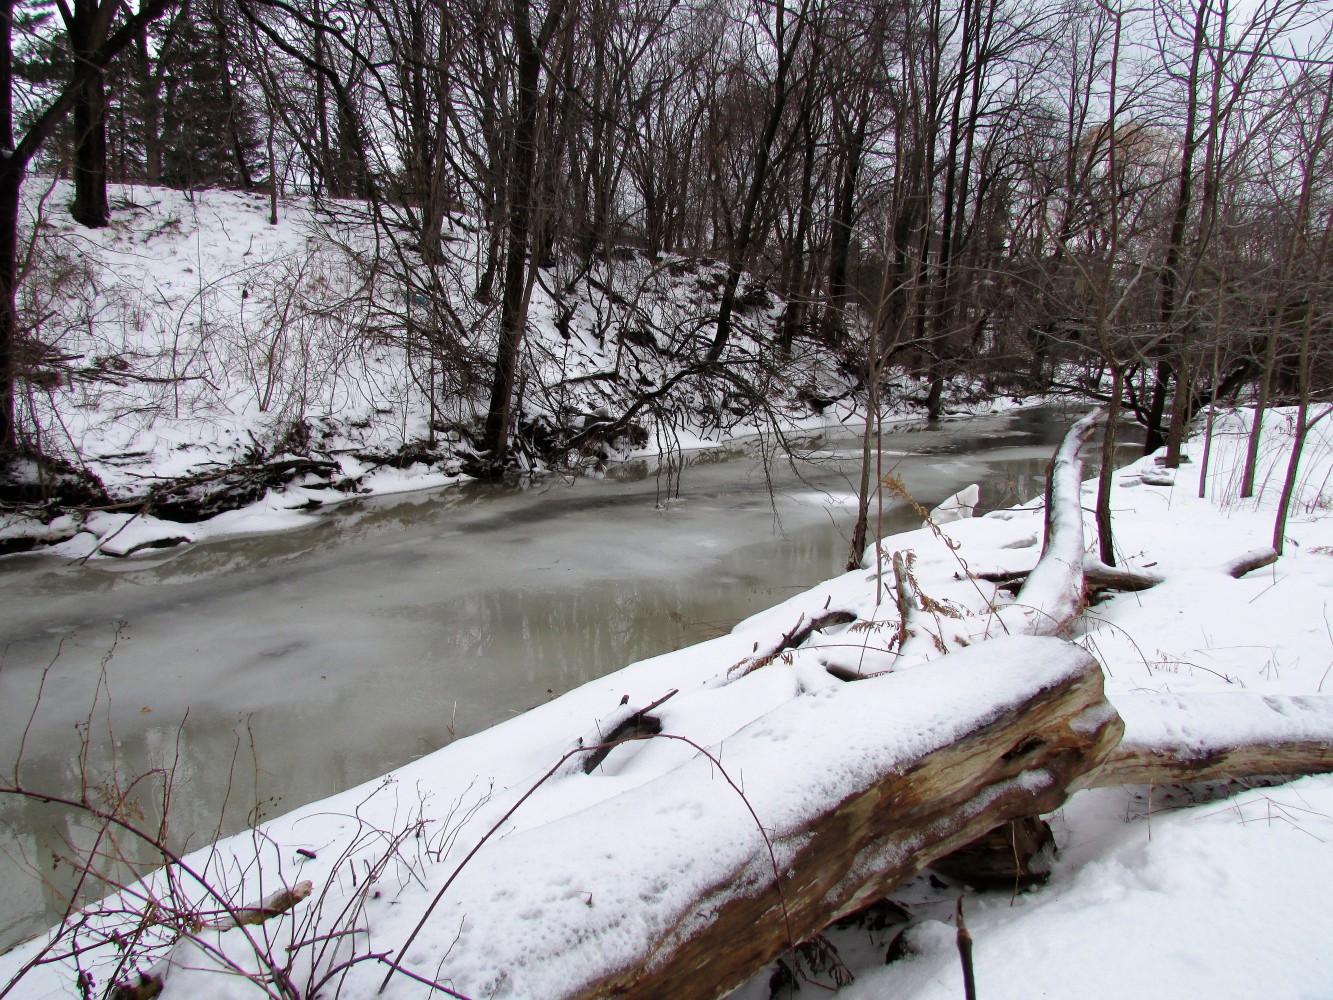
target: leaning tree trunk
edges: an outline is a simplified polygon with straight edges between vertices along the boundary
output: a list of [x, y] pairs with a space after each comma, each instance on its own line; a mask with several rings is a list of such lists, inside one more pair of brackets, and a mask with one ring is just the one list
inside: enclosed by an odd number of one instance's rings
[[[722, 290], [716, 326], [706, 357], [709, 363], [719, 362], [729, 340], [738, 293], [740, 279], [749, 257], [753, 243], [757, 242], [756, 218], [773, 163], [774, 146], [789, 95], [789, 73], [806, 24], [803, 17], [795, 19], [796, 27], [791, 29], [787, 21], [785, 0], [775, 5], [775, 33], [778, 49], [771, 107], [755, 155], [737, 234], [728, 254], [728, 267]], [[784, 43], [788, 30], [792, 30], [790, 45]]]
[[1004, 634], [1055, 635], [1063, 632], [1084, 607], [1084, 550], [1082, 492], [1082, 464], [1078, 452], [1092, 431], [1101, 411], [1093, 410], [1071, 426], [1052, 460], [1047, 482], [1045, 538], [1041, 557], [1016, 596], [1014, 603], [998, 610], [986, 633], [990, 637]]
[[1118, 362], [1112, 361], [1112, 389], [1102, 447], [1096, 506], [1096, 520], [1099, 554], [1102, 563], [1110, 567], [1115, 567], [1114, 540], [1110, 501], [1114, 468], [1114, 456], [1123, 389], [1123, 373]]

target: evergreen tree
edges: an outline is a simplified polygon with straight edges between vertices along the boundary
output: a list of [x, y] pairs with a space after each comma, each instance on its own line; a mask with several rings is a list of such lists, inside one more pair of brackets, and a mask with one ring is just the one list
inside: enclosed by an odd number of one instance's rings
[[161, 182], [183, 189], [217, 186], [253, 187], [262, 157], [261, 129], [246, 91], [241, 66], [228, 42], [219, 5], [206, 0], [185, 5], [175, 26], [173, 44], [164, 54], [161, 116]]

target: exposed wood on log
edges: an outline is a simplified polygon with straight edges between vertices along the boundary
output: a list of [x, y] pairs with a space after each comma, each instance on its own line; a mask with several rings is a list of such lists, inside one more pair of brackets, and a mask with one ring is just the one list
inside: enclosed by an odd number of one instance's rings
[[[665, 937], [643, 942], [642, 959], [564, 995], [584, 999], [631, 994], [637, 998], [719, 997], [789, 949], [790, 943], [811, 937], [833, 920], [883, 896], [925, 866], [1007, 821], [1057, 808], [1078, 776], [1097, 766], [1118, 742], [1122, 726], [1102, 695], [1102, 672], [1093, 659], [1074, 646], [1040, 644], [1078, 659], [1077, 671], [1055, 685], [1027, 692], [1018, 702], [953, 742], [904, 761], [889, 774], [868, 775], [857, 791], [827, 806], [799, 830], [773, 832], [774, 848], [782, 859], [781, 895], [766, 857], [757, 856], [741, 871], [701, 895]], [[983, 647], [954, 654], [928, 667], [933, 672], [986, 661], [989, 652], [1021, 640], [998, 640]], [[676, 861], [663, 857], [662, 873], [675, 871]], [[908, 675], [894, 674], [879, 683], [903, 682]]]
[[619, 725], [607, 736], [604, 744], [590, 751], [582, 760], [582, 768], [585, 774], [591, 774], [606, 758], [618, 743], [641, 737], [655, 735], [662, 732], [662, 723], [658, 717], [642, 712], [637, 712]]
[[650, 714], [678, 693], [678, 689], [672, 689], [645, 707], [639, 708], [630, 705], [626, 695], [616, 708], [605, 717], [598, 719], [595, 726], [576, 740], [571, 749], [587, 748], [588, 753], [571, 756], [562, 767], [559, 773], [592, 773], [619, 743], [633, 738], [661, 733], [662, 727], [661, 720]]
[[1216, 747], [1198, 751], [1182, 750], [1179, 754], [1167, 748], [1130, 745], [1120, 748], [1106, 766], [1090, 783], [1090, 787], [1124, 784], [1156, 785], [1265, 778], [1292, 779], [1306, 775], [1333, 772], [1333, 741], [1301, 741], [1274, 745], [1251, 745], [1232, 747]]
[[1273, 548], [1261, 548], [1243, 554], [1225, 563], [1220, 567], [1222, 571], [1234, 578], [1239, 579], [1250, 572], [1274, 564], [1280, 556]]
[[634, 712], [620, 722], [604, 735], [601, 746], [594, 747], [582, 759], [583, 772], [590, 775], [606, 758], [619, 742], [642, 736], [655, 735], [662, 732], [662, 724], [660, 719], [650, 713], [678, 693], [677, 689], [673, 689], [644, 708]]
[[868, 673], [859, 672], [835, 663], [823, 662], [823, 667], [829, 675], [843, 682], [854, 682], [884, 675], [885, 671], [876, 671]]
[[858, 617], [853, 612], [841, 610], [835, 610], [824, 612], [816, 616], [805, 626], [798, 629], [786, 637], [783, 649], [792, 649], [797, 648], [804, 644], [814, 632], [820, 631], [833, 626], [854, 623]]
[[1087, 559], [1084, 564], [1083, 570], [1085, 585], [1088, 590], [1112, 590], [1132, 592], [1144, 591], [1161, 583], [1164, 578], [1150, 572], [1122, 567], [1111, 567], [1097, 560]]
[[[1088, 557], [1083, 564], [1084, 588], [1089, 591], [1104, 590], [1139, 592], [1152, 588], [1164, 581], [1162, 576], [1145, 571], [1121, 567], [1112, 567]], [[977, 572], [976, 578], [995, 584], [998, 589], [1014, 593], [1020, 591], [1029, 574], [1023, 571], [996, 571]]]
[[1038, 817], [1025, 817], [1001, 825], [969, 844], [933, 863], [931, 867], [937, 872], [978, 888], [1018, 888], [1043, 882], [1049, 877], [1054, 841], [1049, 825]]
[[974, 578], [995, 584], [999, 589], [1006, 590], [1016, 593], [1027, 579], [1029, 571], [1018, 571], [997, 570], [975, 573]]
[[[1097, 771], [1089, 773], [1080, 783], [1092, 787], [1125, 784], [1168, 784], [1270, 777], [1293, 778], [1309, 774], [1333, 772], [1333, 696], [1265, 696], [1241, 691], [1183, 695], [1134, 695], [1123, 697], [1117, 706], [1126, 724], [1126, 737]], [[1207, 742], [1194, 734], [1211, 734]]]

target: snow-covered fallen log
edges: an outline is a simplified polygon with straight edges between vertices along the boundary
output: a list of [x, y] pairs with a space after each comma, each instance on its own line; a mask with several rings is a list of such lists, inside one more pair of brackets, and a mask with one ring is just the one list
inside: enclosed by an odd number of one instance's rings
[[1221, 565], [1219, 569], [1235, 579], [1239, 579], [1248, 573], [1271, 565], [1279, 559], [1278, 553], [1272, 547], [1264, 547], [1247, 552], [1231, 559]]
[[[1057, 807], [1078, 777], [1097, 767], [1120, 738], [1121, 723], [1103, 696], [1101, 668], [1079, 647], [1052, 639], [1006, 637], [911, 670], [802, 696], [763, 716], [707, 755], [699, 754], [666, 775], [562, 819], [513, 834], [485, 847], [444, 896], [430, 920], [439, 927], [459, 928], [446, 957], [433, 947], [401, 957], [407, 971], [429, 978], [447, 975], [452, 988], [471, 997], [588, 998], [632, 993], [636, 998], [719, 996], [831, 921], [883, 895], [918, 870], [1002, 823]], [[399, 976], [386, 995], [407, 995], [411, 981]], [[561, 779], [590, 782], [610, 779], [594, 774]]]
[[1093, 410], [1072, 425], [1053, 457], [1048, 483], [1043, 550], [1039, 561], [1028, 575], [1013, 604], [999, 610], [987, 630], [987, 636], [1006, 634], [1053, 635], [1063, 631], [1082, 609], [1084, 596], [1083, 560], [1084, 554], [1082, 495], [1082, 464], [1078, 452], [1093, 430], [1101, 411]]
[[1086, 590], [1103, 589], [1136, 592], [1150, 589], [1164, 581], [1162, 576], [1147, 571], [1120, 567], [1109, 566], [1097, 559], [1089, 556], [1085, 559], [1083, 573]]
[[1333, 772], [1333, 695], [1282, 696], [1236, 691], [1173, 695], [1133, 694], [1117, 698], [1116, 706], [1125, 723], [1125, 737], [1103, 765], [1081, 782], [1090, 786], [1179, 783], [1236, 780], [1260, 777], [1292, 778], [1309, 774]]

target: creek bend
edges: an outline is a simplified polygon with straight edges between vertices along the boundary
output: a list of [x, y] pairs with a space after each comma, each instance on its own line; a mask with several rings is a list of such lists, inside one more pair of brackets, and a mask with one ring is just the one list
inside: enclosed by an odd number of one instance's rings
[[[86, 739], [89, 781], [117, 772], [122, 782], [150, 767], [174, 768], [169, 841], [177, 851], [198, 847], [249, 822], [348, 788], [634, 661], [720, 634], [744, 618], [843, 571], [860, 443], [854, 433], [810, 437], [796, 475], [784, 460], [765, 468], [756, 446], [740, 444], [689, 455], [679, 498], [663, 503], [665, 480], [649, 463], [632, 463], [604, 479], [543, 482], [523, 488], [477, 484], [361, 501], [330, 509], [304, 528], [277, 534], [221, 539], [145, 557], [76, 565], [41, 555], [0, 560], [0, 766], [9, 773], [22, 748], [21, 782], [30, 789], [77, 798], [82, 794], [79, 755]], [[982, 486], [980, 513], [1040, 494], [1047, 461], [1070, 418], [1045, 408], [885, 430], [881, 460], [927, 508], [974, 481]], [[68, 843], [87, 848], [93, 828], [48, 804], [0, 800], [0, 951], [59, 918], [71, 874], [51, 861]], [[904, 503], [885, 500], [884, 534], [920, 525]]]

